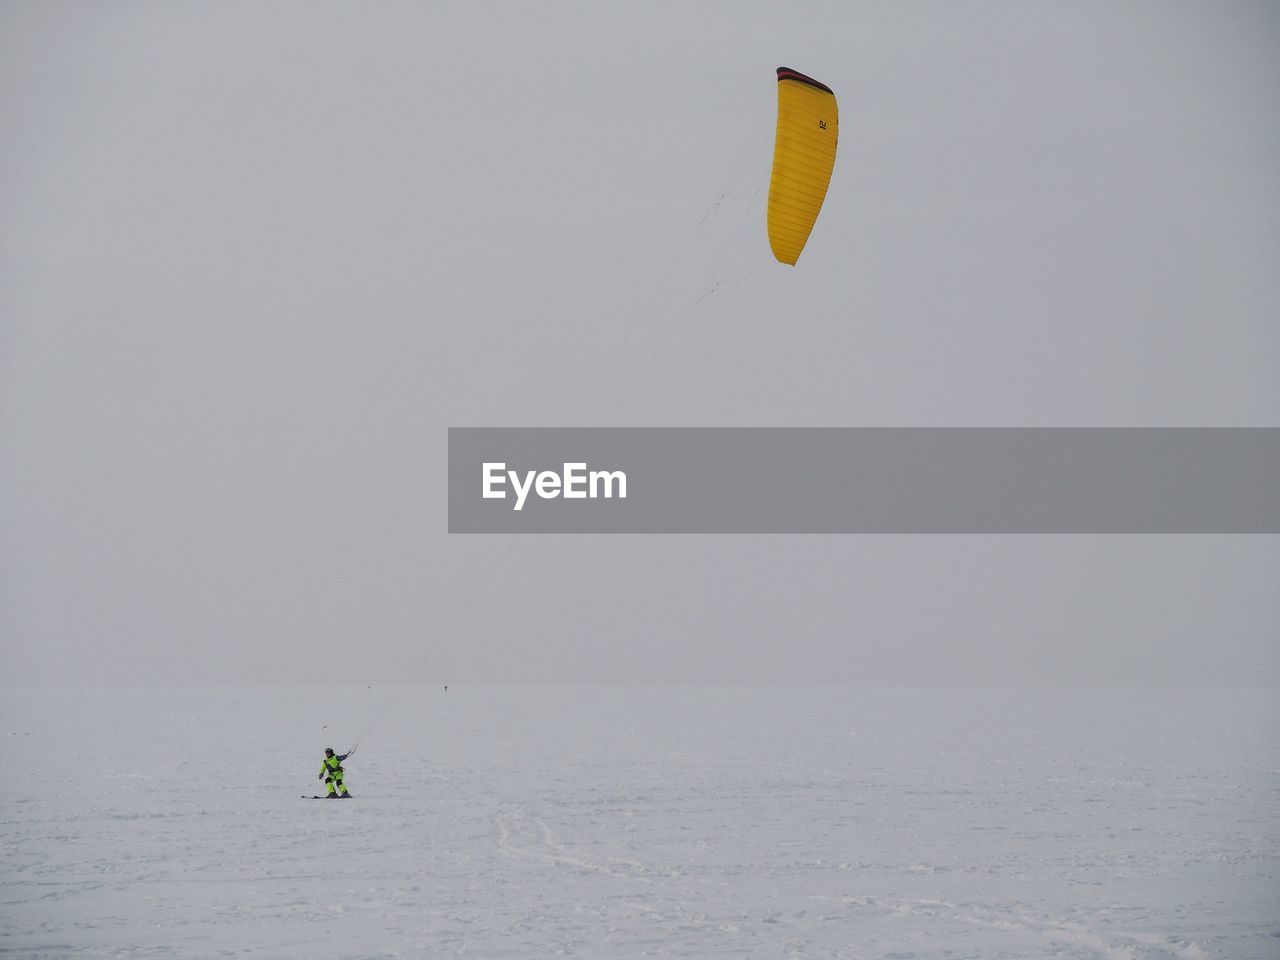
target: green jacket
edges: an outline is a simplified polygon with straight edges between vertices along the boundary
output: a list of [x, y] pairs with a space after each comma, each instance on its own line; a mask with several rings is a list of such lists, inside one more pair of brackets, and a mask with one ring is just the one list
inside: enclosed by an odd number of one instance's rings
[[344, 772], [340, 762], [345, 760], [349, 754], [342, 755], [325, 756], [320, 773], [323, 777], [326, 773], [330, 776], [337, 778]]

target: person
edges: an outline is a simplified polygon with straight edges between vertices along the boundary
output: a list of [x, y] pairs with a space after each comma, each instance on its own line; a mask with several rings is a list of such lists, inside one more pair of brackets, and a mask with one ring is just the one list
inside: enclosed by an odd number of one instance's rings
[[350, 754], [336, 755], [332, 748], [326, 748], [324, 760], [318, 778], [325, 781], [327, 788], [327, 798], [330, 799], [351, 797], [344, 784], [344, 770], [341, 764]]

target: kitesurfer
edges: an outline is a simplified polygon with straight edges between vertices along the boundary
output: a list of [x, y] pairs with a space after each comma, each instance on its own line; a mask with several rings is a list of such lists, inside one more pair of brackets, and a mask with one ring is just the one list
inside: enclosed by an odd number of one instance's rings
[[344, 784], [344, 770], [341, 764], [350, 754], [336, 755], [332, 748], [326, 748], [324, 760], [318, 778], [325, 781], [327, 788], [327, 798], [330, 799], [351, 797]]

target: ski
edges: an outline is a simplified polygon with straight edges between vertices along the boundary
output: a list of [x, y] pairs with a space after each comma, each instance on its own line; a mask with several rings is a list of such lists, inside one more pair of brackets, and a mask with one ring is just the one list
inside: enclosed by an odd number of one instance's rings
[[[328, 796], [318, 795], [311, 795], [313, 796], [302, 795], [301, 798], [304, 799], [328, 799]], [[351, 796], [346, 797], [337, 797], [337, 799], [355, 799]]]

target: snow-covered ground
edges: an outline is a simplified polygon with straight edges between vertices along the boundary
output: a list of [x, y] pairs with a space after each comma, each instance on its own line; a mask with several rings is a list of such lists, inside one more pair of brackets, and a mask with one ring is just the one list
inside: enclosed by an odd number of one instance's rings
[[[943, 958], [1274, 958], [1280, 955], [1280, 768], [1277, 697], [1264, 691], [617, 688], [373, 688], [339, 690], [251, 689], [9, 691], [0, 717], [5, 751], [0, 873], [0, 955], [26, 957], [429, 957], [460, 954], [486, 958], [690, 956]], [[342, 750], [361, 744], [347, 765], [351, 802], [310, 801], [324, 746]]]

